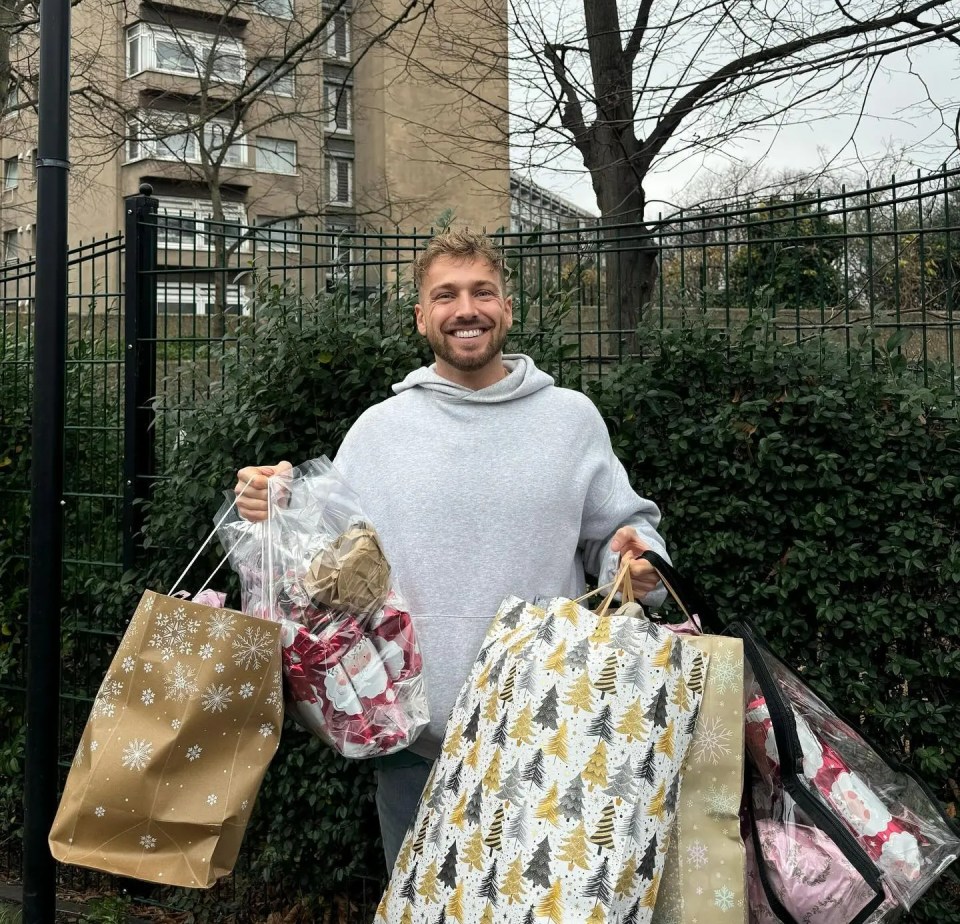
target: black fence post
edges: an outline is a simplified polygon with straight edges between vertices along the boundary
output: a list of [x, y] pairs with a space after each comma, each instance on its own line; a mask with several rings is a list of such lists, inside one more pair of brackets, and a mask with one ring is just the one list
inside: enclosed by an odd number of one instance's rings
[[142, 509], [138, 502], [147, 496], [155, 467], [154, 412], [150, 403], [156, 395], [157, 297], [157, 200], [152, 197], [152, 186], [142, 183], [138, 195], [128, 197], [125, 202], [124, 310], [125, 326], [125, 399], [123, 537], [123, 566], [125, 571], [133, 567], [136, 556], [137, 540], [142, 524]]
[[35, 294], [35, 333], [31, 489], [24, 794], [23, 919], [26, 924], [54, 924], [57, 868], [46, 840], [57, 809], [59, 744], [59, 685], [64, 527], [64, 459], [65, 377], [68, 289], [68, 267], [69, 81], [71, 6], [68, 0], [45, 0], [40, 5], [40, 62], [37, 165], [37, 270]]

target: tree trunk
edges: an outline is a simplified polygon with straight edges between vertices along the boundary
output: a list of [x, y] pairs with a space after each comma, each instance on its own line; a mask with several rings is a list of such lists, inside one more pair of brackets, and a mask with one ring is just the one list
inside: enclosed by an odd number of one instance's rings
[[604, 224], [610, 226], [604, 233], [605, 264], [604, 273], [605, 316], [612, 332], [611, 349], [618, 355], [637, 352], [636, 328], [655, 296], [658, 273], [658, 246], [643, 221], [645, 194], [629, 159], [636, 142], [632, 136], [616, 138], [613, 132], [597, 125], [598, 130], [591, 146], [592, 163], [588, 163]]

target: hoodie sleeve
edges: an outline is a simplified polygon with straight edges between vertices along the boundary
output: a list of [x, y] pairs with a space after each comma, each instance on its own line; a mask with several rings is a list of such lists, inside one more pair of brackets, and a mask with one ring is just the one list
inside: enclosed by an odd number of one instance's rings
[[[639, 495], [632, 488], [623, 465], [614, 453], [606, 427], [599, 413], [591, 402], [591, 419], [586, 428], [590, 441], [584, 454], [584, 463], [587, 468], [587, 485], [582, 516], [580, 540], [585, 572], [597, 576], [598, 586], [613, 581], [618, 569], [620, 555], [609, 548], [614, 535], [622, 526], [632, 526], [651, 549], [670, 561], [664, 541], [658, 531], [660, 511], [654, 502]], [[660, 606], [667, 592], [660, 586], [641, 601], [652, 608]]]

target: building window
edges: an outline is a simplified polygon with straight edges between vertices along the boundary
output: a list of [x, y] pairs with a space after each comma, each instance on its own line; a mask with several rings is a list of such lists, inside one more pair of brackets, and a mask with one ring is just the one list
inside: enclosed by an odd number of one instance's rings
[[198, 78], [205, 77], [209, 69], [210, 77], [216, 82], [240, 83], [245, 75], [245, 57], [242, 43], [225, 37], [168, 28], [145, 23], [137, 23], [127, 29], [127, 77], [149, 70]]
[[344, 132], [349, 133], [352, 129], [352, 88], [339, 84], [326, 83], [324, 87], [324, 107], [327, 115], [326, 122], [326, 129], [327, 133]]
[[258, 62], [253, 69], [253, 79], [257, 80], [266, 77], [267, 81], [265, 87], [271, 92], [277, 95], [293, 97], [295, 93], [295, 79], [293, 66], [288, 64], [278, 70], [280, 63], [279, 59], [265, 58]]
[[240, 128], [222, 122], [212, 121], [195, 130], [184, 130], [190, 119], [189, 114], [175, 114], [143, 111], [127, 125], [127, 161], [133, 161], [146, 158], [196, 164], [201, 162], [200, 145], [201, 130], [207, 154], [215, 160], [220, 156], [226, 140], [233, 130], [234, 135], [223, 155], [222, 164], [230, 166], [248, 166], [247, 147]]
[[328, 57], [338, 59], [348, 59], [350, 54], [350, 29], [349, 14], [342, 12], [337, 12], [331, 18], [326, 27], [326, 37], [325, 50]]
[[20, 175], [19, 159], [17, 155], [3, 160], [3, 183], [4, 189], [11, 189], [18, 186]]
[[256, 220], [257, 229], [255, 233], [258, 250], [281, 251], [298, 251], [300, 246], [300, 233], [297, 218], [279, 218], [267, 216], [258, 216]]
[[293, 14], [293, 0], [254, 0], [254, 7], [261, 13], [265, 15], [282, 18], [292, 18]]
[[19, 259], [18, 236], [18, 230], [14, 228], [3, 232], [3, 238], [2, 242], [3, 248], [3, 261], [6, 263], [16, 263]]
[[243, 204], [230, 202], [223, 204], [224, 219], [222, 223], [214, 222], [212, 203], [208, 200], [169, 199], [159, 199], [158, 214], [158, 245], [167, 249], [200, 250], [212, 248], [216, 238], [221, 237], [225, 239], [228, 247], [236, 246], [241, 252], [250, 250], [249, 239], [243, 239], [246, 216]]
[[341, 157], [328, 157], [328, 202], [332, 205], [352, 205], [353, 179], [353, 160]]
[[258, 172], [285, 174], [291, 175], [296, 173], [297, 159], [297, 146], [294, 140], [259, 137], [256, 142], [256, 168]]
[[11, 79], [8, 86], [3, 108], [5, 113], [9, 113], [17, 108], [20, 104], [20, 87], [18, 83]]
[[[157, 314], [186, 315], [190, 314], [205, 315], [211, 313], [216, 301], [216, 286], [208, 283], [195, 283], [159, 282], [157, 286]], [[250, 303], [245, 285], [226, 285], [223, 292], [226, 313], [246, 315], [250, 313]]]

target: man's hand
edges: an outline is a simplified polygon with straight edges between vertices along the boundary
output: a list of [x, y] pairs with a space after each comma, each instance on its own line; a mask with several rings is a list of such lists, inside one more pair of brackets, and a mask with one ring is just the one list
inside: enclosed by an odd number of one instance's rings
[[268, 515], [267, 486], [268, 479], [275, 474], [282, 474], [291, 470], [293, 466], [288, 461], [282, 461], [272, 466], [248, 466], [238, 471], [238, 480], [233, 492], [238, 495], [243, 491], [237, 502], [237, 510], [241, 517], [254, 522], [266, 520]]
[[649, 545], [643, 541], [633, 527], [621, 527], [616, 533], [611, 543], [612, 551], [620, 553], [622, 562], [630, 562], [630, 575], [635, 597], [639, 599], [645, 596], [656, 588], [659, 581], [659, 576], [651, 564], [644, 560], [636, 560], [641, 553], [650, 549]]

